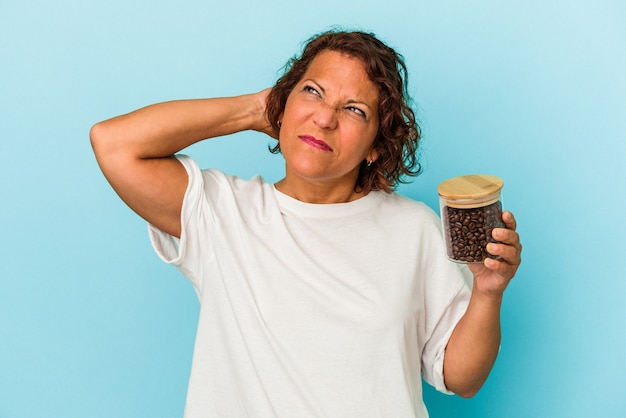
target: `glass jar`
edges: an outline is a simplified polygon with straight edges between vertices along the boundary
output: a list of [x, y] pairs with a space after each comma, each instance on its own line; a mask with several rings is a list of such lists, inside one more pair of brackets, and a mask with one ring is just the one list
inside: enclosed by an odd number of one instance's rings
[[487, 243], [496, 242], [492, 237], [492, 229], [505, 227], [502, 221], [501, 192], [504, 183], [500, 178], [488, 175], [467, 175], [449, 179], [441, 183], [438, 188], [441, 216], [447, 255], [450, 260], [461, 263], [482, 263], [486, 257], [497, 258], [486, 252]]

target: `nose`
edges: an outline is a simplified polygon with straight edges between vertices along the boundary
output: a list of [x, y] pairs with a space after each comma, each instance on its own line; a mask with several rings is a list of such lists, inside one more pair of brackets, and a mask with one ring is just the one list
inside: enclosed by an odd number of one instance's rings
[[336, 109], [333, 107], [323, 103], [320, 103], [319, 107], [316, 110], [313, 115], [313, 121], [316, 125], [322, 129], [335, 129], [337, 125], [337, 116]]

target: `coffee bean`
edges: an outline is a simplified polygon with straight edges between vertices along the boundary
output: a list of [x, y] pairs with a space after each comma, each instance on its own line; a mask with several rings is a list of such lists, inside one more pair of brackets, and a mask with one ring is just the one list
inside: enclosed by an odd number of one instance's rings
[[443, 207], [442, 217], [445, 229], [447, 250], [449, 258], [458, 261], [470, 263], [478, 263], [483, 261], [486, 257], [496, 258], [486, 251], [486, 244], [492, 242], [497, 242], [491, 236], [493, 228], [502, 228], [504, 225], [501, 219], [501, 204], [499, 200], [494, 203], [483, 207], [464, 209], [447, 206]]

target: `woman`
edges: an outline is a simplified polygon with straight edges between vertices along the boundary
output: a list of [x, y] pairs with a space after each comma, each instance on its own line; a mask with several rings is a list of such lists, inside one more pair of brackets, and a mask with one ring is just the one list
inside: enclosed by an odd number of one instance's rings
[[[150, 236], [157, 252], [167, 262], [176, 265], [192, 283], [202, 304], [185, 412], [185, 417], [427, 417], [421, 394], [421, 376], [441, 391], [472, 397], [486, 380], [498, 352], [500, 337], [499, 311], [504, 291], [520, 263], [521, 247], [511, 212], [502, 214], [506, 227], [492, 231], [499, 244], [488, 244], [488, 252], [499, 257], [464, 269], [446, 259], [437, 216], [424, 205], [392, 192], [403, 176], [417, 174], [415, 155], [419, 134], [406, 92], [406, 72], [401, 56], [369, 33], [336, 31], [313, 37], [271, 90], [235, 97], [170, 102], [153, 105], [95, 125], [91, 133], [92, 144], [103, 173], [123, 200], [149, 223]], [[276, 138], [285, 160], [285, 177], [272, 186], [259, 177], [246, 181], [213, 169], [201, 171], [189, 157], [173, 155], [195, 142], [246, 130], [256, 130]]]

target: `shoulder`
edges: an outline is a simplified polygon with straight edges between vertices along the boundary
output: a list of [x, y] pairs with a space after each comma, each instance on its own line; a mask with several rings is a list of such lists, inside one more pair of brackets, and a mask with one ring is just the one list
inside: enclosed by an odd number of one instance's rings
[[381, 200], [383, 209], [389, 211], [396, 212], [400, 215], [408, 216], [413, 215], [418, 217], [418, 219], [422, 219], [428, 221], [439, 221], [439, 217], [434, 210], [423, 202], [415, 200], [395, 192], [390, 193], [380, 192], [384, 194]]
[[244, 179], [235, 175], [231, 175], [214, 168], [208, 168], [200, 169], [196, 161], [185, 155], [177, 155], [176, 157], [185, 168], [189, 177], [188, 188], [185, 195], [184, 205], [191, 208], [196, 207], [208, 210], [219, 217], [235, 208], [239, 208], [247, 212], [269, 205], [269, 209], [273, 209], [273, 185], [265, 181], [261, 176], [257, 175], [249, 179]]
[[188, 156], [180, 154], [175, 156], [187, 171], [191, 183], [196, 183], [206, 191], [213, 193], [230, 190], [233, 192], [244, 193], [256, 189], [261, 190], [272, 186], [261, 177], [257, 175], [249, 179], [244, 179], [237, 176], [228, 174], [218, 169], [212, 168], [200, 168], [195, 160]]
[[414, 200], [410, 198], [395, 192], [391, 193], [380, 192], [385, 194], [381, 197], [380, 211], [380, 215], [385, 226], [391, 231], [395, 231], [404, 235], [408, 234], [417, 237], [426, 238], [441, 234], [441, 220], [434, 210], [423, 202]]
[[271, 191], [272, 185], [266, 182], [260, 175], [256, 175], [249, 179], [245, 179], [235, 175], [228, 174], [217, 169], [211, 168], [201, 170], [201, 174], [205, 189], [222, 192], [223, 193], [249, 198]]

